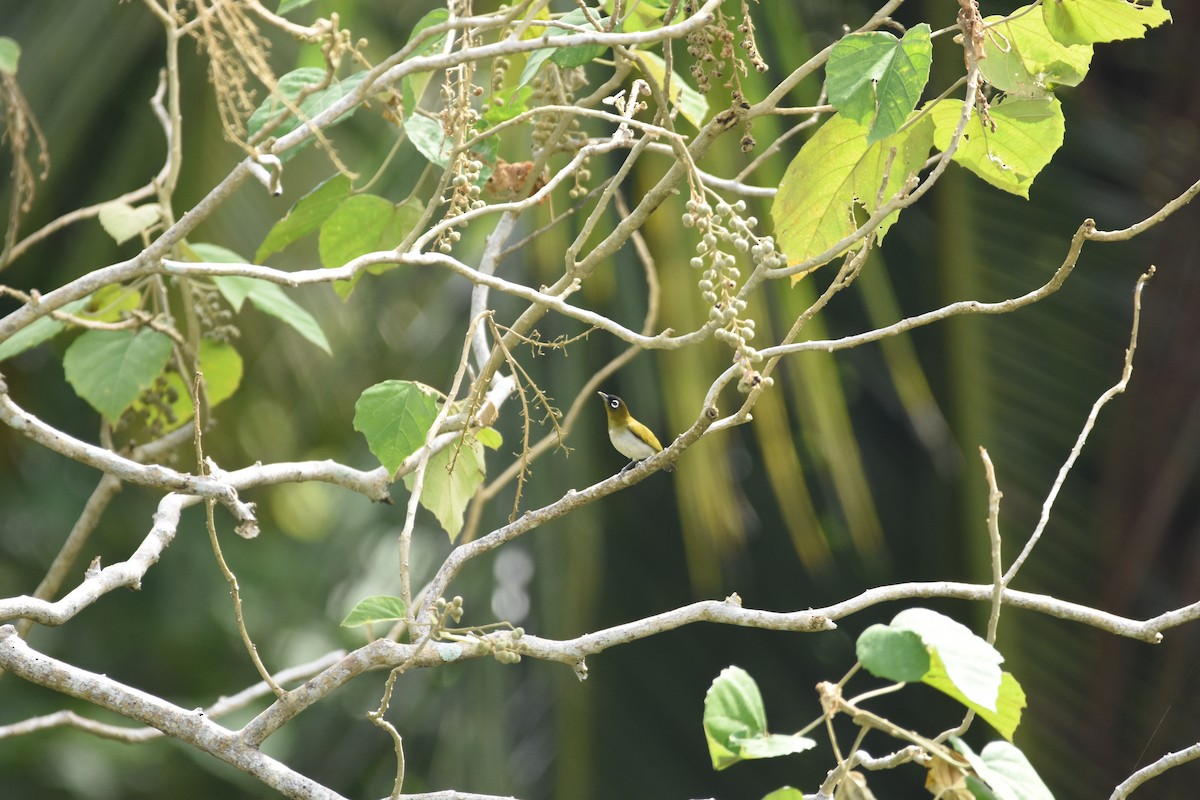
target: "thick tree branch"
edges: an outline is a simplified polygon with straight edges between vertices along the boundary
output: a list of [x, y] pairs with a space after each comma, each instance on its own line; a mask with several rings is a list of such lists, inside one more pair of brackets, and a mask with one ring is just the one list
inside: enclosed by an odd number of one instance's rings
[[[61, 711], [8, 725], [0, 726], [0, 739], [8, 738], [57, 727], [72, 727], [99, 737], [129, 743], [145, 742], [164, 736], [164, 732], [154, 727], [131, 727], [99, 722], [70, 711]], [[272, 689], [265, 681], [261, 681], [235, 694], [223, 697], [203, 709], [203, 714], [212, 720], [244, 708], [256, 700], [272, 694]], [[282, 670], [272, 677], [279, 684], [305, 679], [331, 666], [345, 656], [345, 651], [334, 651], [308, 663]]]
[[27, 681], [88, 702], [157, 729], [256, 778], [285, 796], [299, 800], [339, 800], [342, 796], [242, 742], [237, 735], [212, 721], [200, 710], [181, 708], [159, 698], [96, 673], [87, 671], [35, 651], [20, 637], [11, 625], [0, 626], [0, 667]]

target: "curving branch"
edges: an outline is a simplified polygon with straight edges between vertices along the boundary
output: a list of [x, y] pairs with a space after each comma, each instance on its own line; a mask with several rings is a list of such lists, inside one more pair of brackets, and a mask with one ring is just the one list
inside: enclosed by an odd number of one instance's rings
[[1110, 796], [1110, 800], [1124, 800], [1136, 789], [1151, 779], [1160, 775], [1169, 770], [1200, 758], [1200, 742], [1182, 750], [1166, 754], [1151, 764], [1138, 770], [1116, 787]]
[[[736, 594], [721, 601], [702, 601], [566, 640], [554, 640], [507, 630], [451, 642], [432, 641], [414, 646], [380, 638], [352, 652], [342, 660], [277, 701], [244, 727], [240, 734], [249, 743], [257, 745], [304, 710], [358, 676], [372, 670], [397, 668], [433, 668], [492, 655], [500, 650], [513, 649], [522, 655], [570, 667], [581, 680], [587, 677], [586, 657], [689, 625], [705, 622], [768, 630], [807, 633], [837, 629], [836, 622], [880, 604], [935, 598], [992, 603], [995, 585], [936, 581], [903, 583], [871, 588], [852, 598], [822, 608], [785, 612], [745, 608]], [[1163, 632], [1200, 619], [1200, 603], [1142, 620], [1129, 619], [1050, 596], [1005, 588], [1002, 594], [1002, 605], [1088, 626], [1127, 638], [1150, 643], [1161, 643]]]
[[104, 595], [119, 588], [140, 588], [142, 578], [157, 561], [175, 537], [182, 509], [190, 501], [186, 496], [171, 494], [160, 501], [152, 529], [130, 558], [125, 561], [96, 570], [92, 570], [79, 585], [57, 601], [52, 602], [37, 597], [19, 596], [0, 600], [0, 620], [27, 619], [40, 624], [54, 626], [65, 623]]
[[229, 510], [237, 522], [239, 533], [250, 539], [258, 533], [253, 504], [244, 503], [238, 498], [236, 488], [222, 480], [180, 472], [156, 463], [142, 464], [101, 447], [78, 440], [48, 425], [19, 407], [7, 392], [6, 386], [0, 381], [0, 421], [46, 448], [77, 462], [88, 465], [129, 483], [217, 500]]
[[[151, 530], [129, 559], [89, 573], [78, 586], [62, 598], [53, 602], [36, 595], [0, 599], [0, 621], [22, 619], [49, 626], [62, 625], [104, 595], [119, 588], [139, 588], [141, 579], [158, 560], [174, 539], [182, 510], [199, 502], [204, 495], [172, 493], [160, 500]], [[219, 475], [220, 484], [233, 492], [261, 486], [292, 482], [321, 481], [353, 490], [380, 502], [389, 502], [389, 476], [383, 467], [364, 473], [333, 461], [257, 465]], [[445, 433], [435, 441], [435, 449], [445, 448], [458, 439], [459, 434]]]

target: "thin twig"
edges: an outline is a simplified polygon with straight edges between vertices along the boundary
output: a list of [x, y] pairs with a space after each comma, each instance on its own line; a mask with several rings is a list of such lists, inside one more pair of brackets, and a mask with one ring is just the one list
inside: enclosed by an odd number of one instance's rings
[[1145, 285], [1155, 273], [1155, 266], [1151, 267], [1137, 279], [1133, 300], [1133, 318], [1128, 346], [1126, 350], [1121, 378], [1095, 401], [1071, 451], [1061, 468], [1043, 504], [1041, 515], [1034, 531], [1018, 556], [1003, 575], [1003, 583], [1006, 587], [1013, 579], [1040, 539], [1049, 521], [1051, 511], [1061, 488], [1079, 456], [1102, 408], [1117, 395], [1124, 392], [1132, 375], [1134, 354], [1136, 350], [1141, 310], [1141, 296]]
[[415, 523], [416, 510], [423, 491], [426, 468], [434, 451], [433, 446], [435, 439], [441, 431], [441, 426], [449, 414], [454, 400], [458, 395], [469, 361], [475, 329], [491, 312], [486, 311], [473, 318], [469, 324], [458, 366], [445, 400], [429, 429], [422, 446], [416, 453], [417, 463], [412, 473], [413, 478], [403, 526], [398, 538], [399, 564], [399, 574], [401, 585], [401, 596], [407, 613], [412, 614], [411, 571], [410, 557], [411, 539]]
[[987, 631], [987, 643], [995, 645], [1004, 587], [999, 520], [1000, 501], [1004, 494], [999, 490], [993, 464], [986, 449], [980, 446], [980, 454], [985, 470], [985, 477], [989, 488], [988, 501], [988, 510], [986, 522], [990, 546], [993, 591]]
[[[274, 679], [261, 660], [244, 620], [243, 608], [238, 580], [224, 558], [217, 533], [214, 515], [215, 502], [210, 499], [205, 501], [206, 527], [210, 541], [219, 569], [229, 585], [236, 623], [242, 641], [255, 667], [264, 681], [268, 684], [278, 697], [283, 698], [286, 692]], [[203, 474], [209, 471], [203, 454], [202, 437], [202, 416], [205, 410], [203, 401], [204, 395], [202, 388], [203, 376], [197, 370], [194, 381], [193, 427], [195, 452], [199, 471]]]

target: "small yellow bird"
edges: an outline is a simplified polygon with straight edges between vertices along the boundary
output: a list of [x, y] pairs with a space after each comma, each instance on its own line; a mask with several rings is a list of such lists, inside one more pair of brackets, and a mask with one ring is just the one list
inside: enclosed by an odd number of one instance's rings
[[[624, 401], [619, 396], [602, 392], [597, 392], [604, 399], [607, 415], [609, 438], [615, 449], [624, 456], [631, 459], [630, 463], [623, 468], [622, 472], [634, 466], [636, 462], [648, 458], [661, 451], [663, 447], [650, 429], [635, 419], [630, 413]], [[662, 468], [666, 471], [674, 471], [674, 464], [668, 463]]]

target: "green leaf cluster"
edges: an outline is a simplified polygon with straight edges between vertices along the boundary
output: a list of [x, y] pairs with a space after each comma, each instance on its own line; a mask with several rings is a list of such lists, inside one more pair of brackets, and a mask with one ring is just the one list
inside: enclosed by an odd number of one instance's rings
[[869, 672], [877, 677], [899, 682], [923, 682], [973, 709], [1007, 739], [1011, 740], [1025, 705], [1024, 693], [1015, 678], [1000, 669], [1003, 658], [993, 646], [961, 624], [939, 613], [926, 609], [915, 608], [901, 612], [887, 625], [873, 625], [863, 632], [855, 646], [858, 658]]
[[[880, 31], [846, 35], [832, 48], [825, 72], [829, 99], [838, 111], [801, 148], [782, 180], [771, 211], [778, 238], [791, 266], [808, 263], [814, 268], [843, 253], [833, 246], [854, 232], [877, 207], [892, 199], [924, 166], [931, 147], [947, 152], [964, 114], [963, 101], [946, 98], [916, 108], [928, 82], [932, 60], [929, 25], [921, 24], [909, 29], [902, 38]], [[1028, 199], [1030, 186], [1062, 144], [1066, 125], [1054, 88], [1080, 84], [1090, 67], [1093, 43], [1144, 37], [1145, 31], [1172, 19], [1159, 0], [1058, 0], [1027, 5], [1006, 16], [986, 18], [980, 71], [984, 81], [1005, 94], [987, 106], [973, 110], [951, 159], [995, 187]], [[896, 219], [898, 210], [879, 225], [879, 238]]]
[[[361, 394], [355, 406], [353, 428], [363, 434], [373, 454], [393, 477], [407, 458], [421, 447], [438, 413], [439, 397], [435, 390], [418, 382], [403, 380], [389, 380], [370, 387]], [[420, 503], [435, 516], [453, 541], [462, 528], [464, 510], [486, 474], [483, 447], [498, 448], [501, 443], [500, 435], [492, 429], [483, 429], [476, 434], [464, 433], [462, 441], [431, 455], [426, 468]], [[411, 472], [404, 479], [407, 487], [412, 490], [415, 478]]]
[[[1011, 674], [1000, 669], [1003, 657], [992, 645], [949, 617], [925, 608], [902, 610], [888, 625], [872, 625], [857, 638], [856, 653], [860, 662], [871, 675], [900, 683], [920, 682], [937, 689], [971, 709], [1001, 733], [1005, 740], [989, 743], [978, 757], [962, 741], [952, 740], [970, 768], [965, 781], [975, 797], [1005, 800], [1053, 800], [1048, 790], [1022, 752], [1010, 743], [1025, 704], [1024, 692]], [[756, 682], [746, 671], [733, 665], [721, 671], [705, 696], [703, 726], [713, 767], [719, 771], [744, 760], [773, 757], [803, 752], [817, 743], [806, 736], [773, 734], [768, 731], [764, 704]], [[790, 800], [804, 795], [793, 787], [782, 787], [763, 800]], [[845, 789], [853, 796], [871, 797], [860, 774]]]
[[766, 715], [761, 694], [755, 681], [745, 670], [733, 665], [723, 670], [713, 682], [705, 696], [703, 726], [714, 770], [722, 770], [744, 760], [774, 757], [802, 752], [816, 746], [816, 741], [802, 736], [770, 733], [767, 728]]
[[[168, 335], [148, 327], [135, 330], [87, 330], [70, 343], [63, 354], [67, 380], [79, 395], [114, 425], [130, 408], [144, 416], [146, 423], [166, 432], [186, 423], [193, 417], [191, 376], [186, 382], [170, 358], [172, 343]], [[232, 396], [240, 385], [244, 364], [238, 351], [229, 343], [205, 338], [199, 343], [196, 366], [204, 376], [205, 396], [210, 409]], [[115, 323], [143, 305], [142, 291], [128, 286], [110, 285], [60, 308], [61, 312], [86, 322]], [[47, 316], [39, 319], [0, 344], [0, 362], [51, 339], [68, 328], [67, 322]], [[278, 316], [287, 317], [302, 327], [309, 324], [317, 335], [321, 332], [312, 316], [283, 296], [282, 304], [277, 303]], [[211, 245], [196, 245], [185, 248], [198, 258], [202, 252], [214, 260], [242, 260], [234, 254]], [[157, 397], [152, 403], [145, 393], [155, 383]]]
[[[250, 138], [256, 137], [269, 123], [280, 120], [269, 133], [276, 138], [286, 135], [355, 90], [370, 73], [366, 69], [340, 80], [330, 76], [326, 70], [313, 67], [302, 67], [282, 76], [271, 95], [258, 106], [247, 121], [247, 133]], [[314, 140], [310, 137], [300, 146], [291, 148], [280, 155], [281, 160], [287, 161]], [[330, 123], [336, 125], [351, 117], [360, 106], [356, 105]]]
[[[340, 267], [363, 254], [397, 248], [420, 222], [425, 208], [415, 197], [397, 204], [377, 195], [352, 192], [350, 178], [339, 174], [328, 179], [297, 201], [287, 214], [272, 227], [255, 254], [255, 261], [259, 263], [314, 231], [318, 232], [318, 251], [322, 265], [327, 268]], [[343, 299], [349, 296], [360, 277], [338, 282], [334, 288]], [[368, 268], [376, 275], [393, 267], [389, 263]]]
[[[529, 109], [528, 102], [533, 95], [533, 81], [549, 63], [567, 69], [582, 66], [604, 55], [607, 48], [599, 45], [580, 45], [566, 48], [540, 48], [530, 53], [516, 83], [497, 92], [483, 115], [484, 124], [494, 125], [517, 116]], [[676, 71], [672, 70], [669, 91], [669, 102], [697, 129], [703, 126], [708, 115], [708, 100]], [[662, 18], [671, 4], [665, 0], [644, 0], [638, 3], [622, 5], [620, 9], [628, 13], [610, 25], [613, 31], [639, 31], [662, 27]], [[609, 27], [609, 15], [615, 11], [611, 0], [606, 0], [600, 7], [589, 9], [588, 14], [577, 8], [561, 16], [561, 22], [590, 30], [594, 19]], [[659, 85], [664, 85], [666, 70], [662, 55], [639, 49], [635, 62], [639, 69]], [[573, 32], [559, 28], [543, 28], [534, 25], [525, 36], [541, 35], [548, 40]], [[426, 147], [432, 149], [436, 144], [437, 132], [430, 130], [426, 136], [433, 139]]]
[[[284, 322], [307, 340], [328, 354], [332, 354], [331, 347], [324, 333], [311, 313], [289, 298], [279, 285], [260, 279], [241, 276], [217, 276], [213, 280], [222, 295], [235, 311], [240, 311], [247, 300], [259, 310]], [[245, 258], [228, 249], [214, 244], [201, 243], [189, 245], [191, 254], [200, 261], [212, 263], [245, 263]]]

